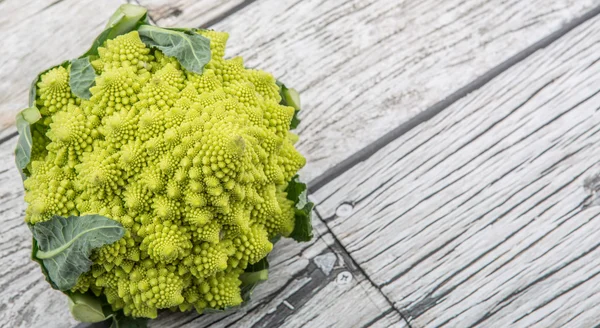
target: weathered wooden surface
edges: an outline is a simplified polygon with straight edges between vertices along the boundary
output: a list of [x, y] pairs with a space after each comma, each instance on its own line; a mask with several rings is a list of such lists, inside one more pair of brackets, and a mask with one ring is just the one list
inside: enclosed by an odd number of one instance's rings
[[600, 323], [600, 242], [600, 203], [596, 193], [600, 190], [600, 44], [596, 41], [600, 30], [600, 17], [596, 17], [502, 74], [494, 80], [382, 149], [371, 158], [348, 171], [315, 194], [318, 210], [348, 252], [408, 319], [412, 327], [591, 327]]
[[[303, 104], [303, 124], [298, 128], [302, 138], [298, 145], [309, 161], [302, 175], [309, 181], [406, 120], [430, 106], [506, 59], [557, 29], [566, 22], [600, 3], [598, 0], [530, 1], [513, 0], [503, 1], [475, 0], [415, 0], [393, 1], [359, 0], [259, 0], [216, 24], [213, 28], [230, 32], [228, 55], [243, 55], [247, 66], [265, 69], [301, 92]], [[180, 25], [200, 25], [198, 20], [181, 21]]]
[[[266, 0], [213, 2], [223, 7], [204, 7], [207, 2], [141, 0], [149, 9], [154, 21], [164, 25], [203, 26], [219, 20], [212, 28], [231, 32], [228, 54], [245, 56], [247, 65], [266, 69], [302, 92], [304, 102], [301, 149], [311, 162], [303, 174], [310, 179], [479, 75], [589, 9], [599, 1], [460, 1], [305, 1], [299, 2]], [[426, 249], [430, 251], [435, 239], [412, 239], [407, 252], [392, 243], [405, 231], [394, 225], [365, 226], [365, 222], [387, 221], [403, 213], [404, 205], [368, 198], [372, 204], [392, 204], [377, 214], [359, 202], [357, 208], [372, 216], [354, 214], [345, 221], [333, 217], [332, 230], [377, 283], [374, 287], [317, 217], [315, 222], [320, 238], [309, 244], [280, 243], [271, 257], [273, 268], [269, 282], [256, 290], [254, 300], [244, 311], [229, 315], [162, 314], [153, 327], [254, 326], [404, 327], [398, 308], [413, 317], [414, 327], [438, 324], [438, 317], [458, 316], [449, 327], [478, 310], [469, 303], [476, 295], [450, 307], [443, 301], [470, 287], [451, 283], [477, 270], [467, 266], [476, 254], [455, 252], [424, 270], [426, 263], [436, 257], [417, 261]], [[65, 309], [65, 299], [46, 285], [36, 265], [29, 261], [30, 234], [22, 222], [24, 207], [21, 183], [12, 163], [12, 148], [15, 142], [14, 113], [26, 105], [26, 91], [33, 76], [42, 69], [83, 52], [120, 2], [69, 1], [27, 3], [6, 0], [0, 3], [0, 13], [16, 13], [0, 17], [0, 35], [6, 41], [0, 53], [0, 102], [0, 319], [4, 325], [30, 327], [70, 327], [75, 323]], [[354, 201], [370, 194], [362, 188], [409, 172], [402, 166], [386, 169], [384, 158], [380, 172], [364, 170], [359, 173], [372, 178], [361, 186], [332, 184], [317, 195], [328, 218], [342, 201]], [[494, 200], [504, 189], [496, 189], [487, 199], [471, 200], [472, 205], [454, 209], [465, 216], [455, 216], [434, 230], [423, 230], [428, 234], [448, 236], [464, 225], [481, 226], [480, 221], [469, 222], [469, 214]], [[594, 296], [572, 292], [550, 304], [581, 313], [573, 323], [593, 315]], [[378, 289], [385, 275], [406, 267], [416, 263], [409, 288], [404, 288], [405, 279], [384, 286], [383, 292], [397, 304], [395, 309]], [[453, 149], [447, 142], [445, 147], [431, 146], [410, 160], [416, 172], [431, 164], [426, 160], [438, 150]], [[585, 247], [591, 246], [582, 238], [565, 237], [563, 245], [549, 237], [535, 244], [561, 252], [574, 241]], [[541, 257], [538, 263], [513, 262], [532, 271], [525, 280], [548, 268], [550, 262], [571, 254], [560, 253], [557, 257]], [[377, 269], [378, 261], [365, 258], [361, 239], [371, 240], [370, 247], [391, 248], [377, 257], [391, 264]], [[501, 310], [497, 316], [507, 313], [518, 303], [540, 295], [542, 285], [521, 292], [522, 297]], [[481, 279], [482, 292], [515, 286], [516, 281], [497, 288], [489, 277]], [[557, 181], [582, 168], [578, 166], [549, 176]], [[470, 239], [485, 244], [485, 238], [497, 242], [484, 230]], [[424, 141], [433, 135], [419, 127], [422, 137], [410, 132], [416, 140]], [[452, 276], [438, 289], [448, 292], [441, 297], [432, 285]], [[492, 274], [508, 279], [508, 264]], [[472, 174], [466, 188], [483, 187]], [[577, 274], [594, 275], [594, 262], [587, 260], [588, 270]], [[491, 103], [498, 89], [493, 89], [480, 104]], [[412, 201], [425, 200], [424, 192], [407, 195]], [[335, 255], [335, 266], [328, 275], [326, 262]], [[438, 122], [436, 131], [459, 128]], [[579, 87], [573, 80], [563, 90], [568, 93]], [[345, 285], [342, 272], [349, 272], [353, 279]], [[484, 163], [475, 161], [467, 166], [473, 170]], [[372, 185], [369, 190], [378, 195], [384, 191]], [[481, 114], [467, 113], [466, 117], [488, 118]], [[589, 281], [579, 287], [593, 292]], [[530, 227], [528, 236], [542, 233]], [[569, 131], [577, 136], [581, 124]], [[388, 181], [389, 190], [402, 191]], [[584, 305], [568, 308], [578, 299]], [[346, 188], [326, 199], [338, 187]], [[583, 196], [568, 188], [577, 200]], [[546, 214], [563, 209], [557, 205]], [[505, 189], [511, 186], [509, 180], [503, 180]], [[551, 149], [545, 156], [558, 156]], [[577, 211], [574, 220], [584, 220]], [[497, 162], [490, 170], [504, 166]], [[458, 242], [468, 233], [451, 240]], [[518, 175], [519, 183], [528, 178]], [[420, 222], [413, 216], [412, 226]], [[521, 247], [518, 243], [503, 248]], [[491, 304], [488, 299], [479, 309]], [[556, 311], [547, 318], [556, 318]]]
[[94, 39], [102, 30], [108, 18], [123, 1], [117, 0], [93, 1], [65, 0], [60, 1], [46, 0], [6, 0], [0, 2], [0, 36], [2, 43], [0, 50], [0, 106], [0, 130], [13, 125], [15, 116], [18, 111], [27, 107], [27, 93], [31, 83], [36, 75], [40, 72], [67, 59], [76, 58], [88, 49]]
[[188, 0], [136, 0], [135, 2], [147, 8], [150, 16], [157, 25], [173, 27], [189, 27], [184, 24], [193, 20], [197, 26], [207, 27], [211, 25], [216, 21], [226, 17], [230, 12], [238, 10], [255, 0], [220, 0], [218, 1], [210, 0], [190, 1]]

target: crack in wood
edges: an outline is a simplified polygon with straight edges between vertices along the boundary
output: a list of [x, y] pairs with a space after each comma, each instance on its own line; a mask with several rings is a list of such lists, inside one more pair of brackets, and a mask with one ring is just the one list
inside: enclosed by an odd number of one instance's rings
[[14, 138], [18, 136], [18, 132], [16, 130], [8, 135], [2, 138], [0, 138], [0, 145], [2, 145], [4, 143], [9, 141]]
[[355, 269], [355, 271], [359, 272], [361, 276], [365, 277], [372, 286], [377, 289], [380, 294], [384, 297], [386, 301], [390, 306], [402, 319], [408, 328], [412, 328], [407, 318], [406, 314], [399, 310], [394, 304], [391, 300], [371, 278], [352, 256], [342, 245], [340, 241], [337, 236], [333, 233], [327, 223], [323, 221], [322, 216], [318, 213], [318, 209], [315, 207], [314, 211], [317, 216], [317, 219], [321, 220], [329, 233], [330, 233], [334, 240], [335, 245], [342, 250], [342, 254], [346, 260], [345, 263], [351, 263]]

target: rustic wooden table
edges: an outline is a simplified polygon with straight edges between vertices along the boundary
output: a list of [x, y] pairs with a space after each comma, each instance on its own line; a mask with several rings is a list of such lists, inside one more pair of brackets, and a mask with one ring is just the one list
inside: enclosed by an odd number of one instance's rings
[[[248, 66], [264, 68], [301, 92], [303, 104], [300, 150], [310, 162], [302, 172], [308, 180], [316, 206], [314, 220], [316, 238], [310, 243], [281, 242], [270, 256], [272, 267], [269, 283], [259, 286], [247, 308], [229, 315], [162, 314], [151, 327], [592, 327], [600, 323], [600, 31], [600, 0], [377, 0], [174, 0], [140, 0], [156, 24], [209, 27], [230, 32], [228, 55], [243, 55]], [[37, 265], [29, 260], [31, 234], [23, 223], [25, 205], [20, 179], [14, 167], [12, 153], [16, 140], [15, 113], [26, 106], [28, 83], [42, 69], [83, 52], [121, 0], [0, 0], [0, 219], [0, 325], [7, 327], [70, 327], [78, 325], [65, 309], [66, 299], [46, 284]]]

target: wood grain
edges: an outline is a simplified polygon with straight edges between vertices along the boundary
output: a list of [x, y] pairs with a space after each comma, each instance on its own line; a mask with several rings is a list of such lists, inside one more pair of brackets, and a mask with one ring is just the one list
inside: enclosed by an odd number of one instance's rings
[[162, 26], [175, 27], [206, 26], [217, 20], [222, 18], [230, 12], [241, 8], [247, 4], [255, 0], [201, 0], [197, 1], [181, 0], [136, 0], [137, 3], [147, 8], [150, 16], [157, 25]]
[[[230, 32], [228, 56], [242, 55], [247, 66], [263, 68], [300, 91], [303, 103], [302, 124], [299, 129], [302, 138], [298, 146], [309, 161], [302, 175], [309, 181], [423, 110], [436, 103], [516, 53], [561, 27], [564, 23], [599, 4], [599, 0], [538, 0], [526, 1], [514, 0], [500, 1], [478, 0], [413, 0], [391, 1], [361, 0], [259, 0], [211, 27]], [[188, 15], [181, 14], [178, 25], [197, 25], [199, 20], [184, 20]]]
[[31, 83], [38, 73], [67, 59], [76, 58], [88, 49], [94, 39], [103, 29], [109, 17], [123, 1], [117, 0], [95, 1], [61, 0], [56, 1], [50, 0], [5, 0], [0, 2], [0, 36], [2, 43], [0, 50], [0, 115], [0, 131], [14, 124], [14, 118], [17, 112], [27, 107], [27, 95]]
[[433, 118], [402, 136], [313, 195], [328, 226], [367, 274], [408, 318], [412, 327], [591, 327], [600, 323], [600, 205], [592, 200], [599, 189], [600, 157], [600, 46], [596, 37], [600, 31], [600, 17], [595, 17], [512, 68]]
[[[318, 218], [314, 218], [316, 237], [312, 242], [299, 244], [289, 240], [280, 241], [270, 255], [271, 270], [268, 283], [262, 284], [255, 290], [252, 301], [242, 310], [233, 313], [202, 315], [191, 313], [176, 313], [164, 312], [155, 320], [151, 322], [150, 327], [225, 327], [230, 326], [253, 327], [302, 327], [313, 324], [320, 326], [345, 327], [357, 327], [375, 325], [382, 327], [404, 327], [404, 323], [399, 314], [383, 296], [362, 274]], [[64, 295], [51, 289], [45, 281], [37, 264], [30, 260], [31, 234], [23, 221], [25, 206], [19, 174], [14, 167], [12, 152], [16, 138], [0, 145], [0, 213], [2, 220], [0, 227], [0, 256], [2, 263], [0, 267], [0, 322], [11, 327], [72, 327], [77, 323], [71, 318]], [[339, 281], [344, 276], [348, 276], [347, 281]]]
[[[304, 105], [301, 149], [312, 163], [303, 171], [307, 178], [312, 178], [448, 94], [597, 3], [591, 0], [513, 1], [496, 2], [480, 0], [418, 1], [290, 1], [258, 0], [213, 26], [231, 33], [229, 55], [240, 54], [246, 58], [246, 64], [266, 69], [302, 92]], [[451, 278], [449, 284], [472, 268], [455, 273], [448, 264], [420, 274], [427, 278], [412, 283], [406, 291], [400, 278], [386, 285], [381, 282], [387, 271], [397, 270], [416, 260], [395, 246], [397, 226], [376, 226], [364, 240], [371, 240], [369, 247], [390, 247], [394, 250], [378, 257], [391, 263], [380, 272], [372, 271], [377, 263], [360, 257], [354, 243], [366, 247], [358, 236], [371, 227], [356, 228], [362, 223], [352, 214], [347, 223], [333, 217], [334, 231], [352, 251], [396, 305], [396, 310], [362, 273], [319, 220], [315, 220], [320, 237], [310, 244], [280, 243], [272, 256], [273, 270], [268, 284], [260, 286], [249, 308], [231, 315], [164, 314], [151, 325], [158, 327], [248, 326], [263, 327], [279, 326], [404, 327], [398, 308], [412, 315], [416, 324], [434, 322], [450, 312], [439, 312], [447, 294], [440, 298], [436, 292], [424, 298], [416, 292], [431, 277]], [[25, 106], [28, 83], [40, 70], [65, 58], [75, 57], [85, 49], [120, 2], [74, 1], [21, 2], [6, 0], [0, 3], [0, 21], [4, 46], [0, 51], [0, 87], [5, 91], [0, 97], [0, 256], [0, 322], [12, 327], [69, 327], [75, 324], [66, 310], [64, 297], [48, 288], [35, 264], [29, 261], [30, 235], [22, 221], [25, 206], [20, 181], [13, 166], [14, 113]], [[223, 0], [224, 7], [200, 12], [204, 1], [196, 3], [180, 0], [171, 3], [141, 0], [151, 8], [159, 25], [201, 25], [244, 2]], [[594, 297], [567, 289], [561, 302], [582, 313], [572, 322], [585, 323], [593, 315], [583, 310], [595, 306]], [[570, 251], [573, 243], [589, 248], [588, 239], [564, 235], [566, 245], [554, 243], [544, 246], [557, 252]], [[582, 272], [593, 278], [576, 286], [593, 292], [594, 262], [588, 260]], [[331, 255], [335, 255], [336, 267], [328, 274], [318, 266]], [[432, 247], [431, 243], [409, 245], [414, 258]], [[473, 254], [457, 252], [456, 264], [469, 263]], [[334, 211], [339, 202], [327, 209], [326, 198], [340, 199], [335, 195], [319, 196], [327, 213]], [[533, 275], [551, 261], [540, 254], [543, 264], [529, 267]], [[389, 218], [381, 213], [370, 213], [374, 225]], [[454, 229], [431, 230], [429, 234], [448, 236], [460, 226]], [[349, 272], [353, 279], [347, 285], [337, 279], [342, 272]], [[515, 294], [539, 295], [535, 286]], [[577, 126], [572, 126], [573, 137], [587, 137]], [[586, 220], [576, 210], [568, 221]], [[398, 175], [398, 171], [385, 171], [387, 175], [379, 183]], [[457, 322], [474, 311], [456, 312]], [[565, 188], [573, 198], [581, 198], [576, 189]], [[503, 194], [498, 192], [487, 199], [476, 199], [483, 204]], [[376, 240], [377, 229], [392, 233]], [[500, 314], [509, 312], [519, 301], [501, 309]], [[564, 170], [587, 173], [578, 165]], [[563, 177], [556, 173], [548, 176], [562, 183]], [[452, 127], [440, 123], [440, 133]], [[350, 194], [356, 193], [356, 187], [345, 186]], [[543, 282], [548, 283], [558, 278], [558, 273]], [[583, 305], [573, 307], [573, 296]], [[426, 156], [412, 159], [415, 165]], [[546, 212], [564, 209], [557, 205]], [[390, 214], [394, 204], [382, 212]], [[457, 210], [469, 214], [470, 207]], [[577, 154], [590, 153], [587, 147]], [[482, 103], [490, 103], [491, 94]], [[479, 116], [471, 112], [465, 118]], [[593, 213], [591, 207], [581, 213]], [[477, 305], [483, 309], [490, 302]], [[373, 193], [384, 192], [374, 187]], [[548, 317], [557, 317], [554, 311]]]

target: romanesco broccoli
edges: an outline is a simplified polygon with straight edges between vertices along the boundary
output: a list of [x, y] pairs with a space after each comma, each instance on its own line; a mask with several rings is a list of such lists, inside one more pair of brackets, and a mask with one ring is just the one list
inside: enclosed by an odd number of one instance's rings
[[280, 88], [271, 74], [258, 70], [245, 68], [241, 57], [224, 59], [227, 33], [204, 30], [195, 32], [209, 39], [211, 56], [201, 74], [188, 70], [174, 57], [144, 43], [138, 31], [134, 30], [104, 42], [90, 62], [96, 74], [89, 99], [79, 98], [71, 91], [69, 67], [59, 66], [44, 73], [37, 84], [35, 103], [42, 118], [31, 126], [31, 161], [26, 168], [26, 222], [33, 226], [57, 216], [69, 217], [97, 214], [119, 222], [126, 231], [118, 241], [93, 250], [91, 269], [81, 275], [69, 292], [103, 294], [114, 311], [121, 310], [128, 316], [155, 318], [159, 309], [185, 310], [224, 309], [243, 303], [240, 277], [247, 267], [264, 259], [273, 248], [272, 240], [278, 236], [290, 236], [295, 227], [296, 207], [285, 189], [306, 160], [293, 146], [298, 137], [289, 131], [296, 109], [283, 104]]

